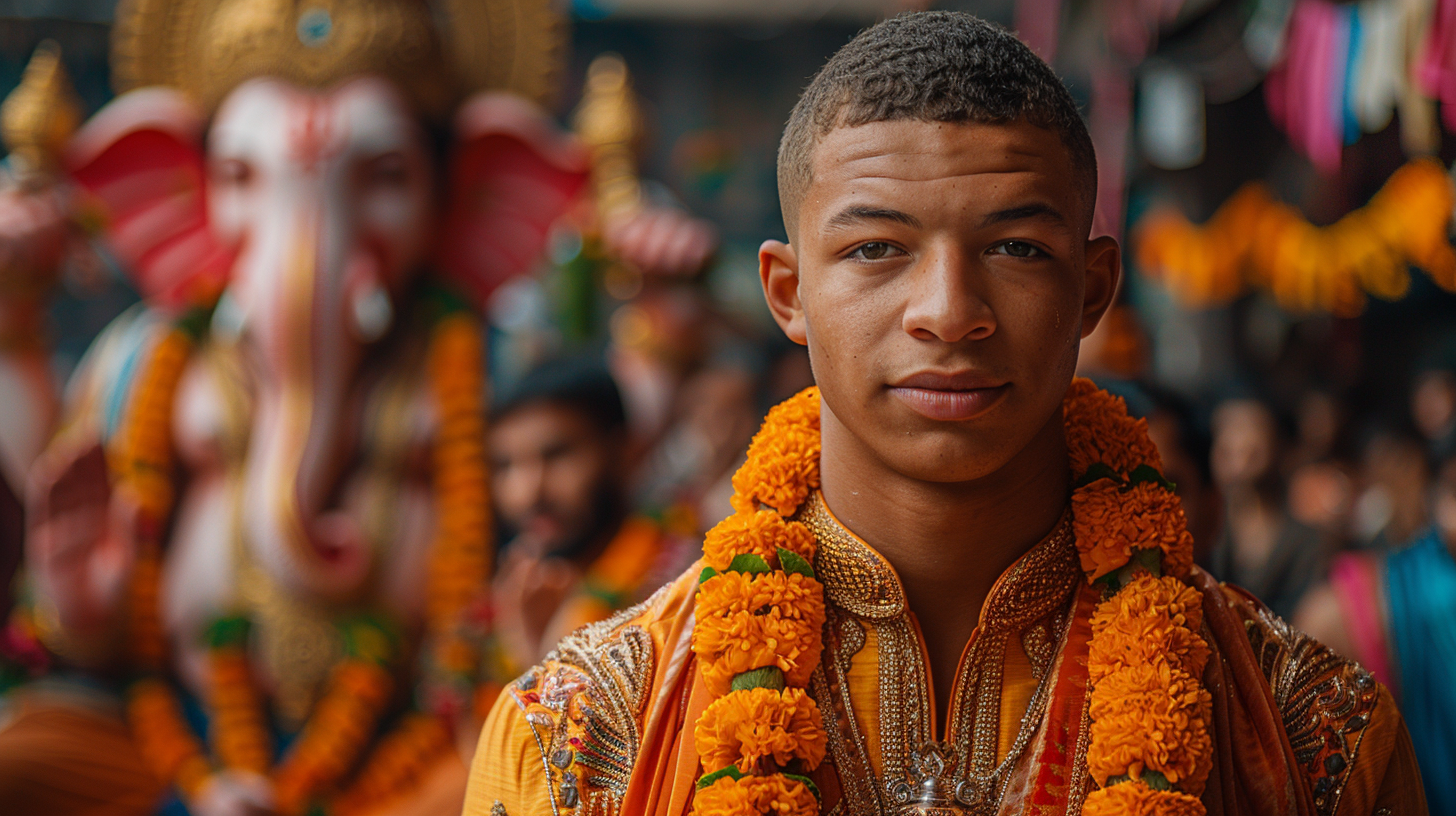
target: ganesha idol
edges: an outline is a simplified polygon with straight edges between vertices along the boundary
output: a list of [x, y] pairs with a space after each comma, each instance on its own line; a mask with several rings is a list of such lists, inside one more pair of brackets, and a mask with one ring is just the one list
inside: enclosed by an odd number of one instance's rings
[[480, 594], [492, 560], [484, 433], [483, 342], [478, 310], [493, 287], [535, 263], [553, 221], [580, 201], [590, 157], [532, 104], [551, 88], [562, 35], [548, 0], [137, 0], [118, 9], [113, 74], [124, 93], [78, 129], [65, 154], [77, 215], [100, 223], [145, 300], [100, 336], [72, 382], [61, 430], [32, 471], [27, 531], [28, 623], [58, 667], [17, 697], [0, 729], [0, 811], [19, 813], [150, 813], [168, 799], [199, 815], [459, 811], [470, 723], [483, 702]]

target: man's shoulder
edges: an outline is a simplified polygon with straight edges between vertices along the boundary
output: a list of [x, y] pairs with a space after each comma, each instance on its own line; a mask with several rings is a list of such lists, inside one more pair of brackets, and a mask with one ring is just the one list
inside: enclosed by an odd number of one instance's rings
[[[1317, 813], [1351, 812], [1339, 807], [1343, 799], [1366, 801], [1375, 795], [1385, 771], [1392, 732], [1403, 732], [1404, 724], [1387, 690], [1365, 668], [1290, 625], [1247, 591], [1229, 584], [1219, 584], [1205, 589], [1214, 592], [1242, 630], [1247, 652], [1237, 643], [1219, 642], [1220, 650], [1229, 662], [1249, 661], [1266, 683], [1291, 751], [1295, 770], [1307, 785]], [[1240, 672], [1234, 667], [1232, 676], [1236, 683]], [[1381, 743], [1381, 749], [1371, 750], [1370, 744]]]
[[567, 712], [572, 698], [584, 695], [612, 703], [605, 708], [613, 714], [637, 719], [663, 649], [669, 647], [675, 630], [691, 625], [694, 592], [700, 565], [694, 564], [689, 570], [658, 589], [645, 600], [602, 621], [583, 626], [562, 639], [548, 655], [504, 690], [523, 712], [539, 706], [554, 712]]
[[[690, 646], [693, 602], [700, 565], [695, 565], [641, 603], [600, 622], [584, 626], [563, 639], [548, 656], [503, 689], [483, 733], [471, 785], [481, 802], [503, 802], [510, 815], [535, 812], [515, 795], [534, 790], [554, 804], [549, 813], [573, 809], [590, 800], [621, 800], [641, 748], [644, 720], [659, 687], [672, 684], [692, 661], [680, 658]], [[516, 769], [506, 780], [497, 772], [503, 767]], [[483, 774], [483, 765], [495, 765]]]

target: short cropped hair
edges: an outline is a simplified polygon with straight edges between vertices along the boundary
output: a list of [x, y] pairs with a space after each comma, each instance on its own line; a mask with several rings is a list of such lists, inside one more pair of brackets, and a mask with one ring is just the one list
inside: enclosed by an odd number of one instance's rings
[[1010, 32], [965, 12], [936, 11], [904, 13], [867, 28], [832, 56], [812, 80], [790, 115], [779, 148], [777, 170], [781, 209], [790, 241], [796, 239], [798, 210], [812, 178], [811, 153], [820, 138], [836, 127], [852, 127], [879, 121], [914, 120], [935, 122], [1001, 124], [1022, 118], [1057, 134], [1068, 149], [1086, 195], [1088, 218], [1096, 195], [1096, 160], [1092, 142], [1074, 100], [1051, 68]]

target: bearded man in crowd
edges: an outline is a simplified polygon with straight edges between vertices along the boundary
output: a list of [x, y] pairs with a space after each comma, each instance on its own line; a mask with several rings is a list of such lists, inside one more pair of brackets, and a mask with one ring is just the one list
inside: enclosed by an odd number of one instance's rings
[[692, 558], [688, 541], [645, 515], [629, 513], [628, 430], [620, 391], [603, 363], [588, 355], [551, 360], [533, 369], [503, 395], [494, 407], [490, 440], [494, 500], [506, 542], [491, 593], [502, 678], [507, 680], [537, 661], [565, 634], [639, 601], [672, 577]]

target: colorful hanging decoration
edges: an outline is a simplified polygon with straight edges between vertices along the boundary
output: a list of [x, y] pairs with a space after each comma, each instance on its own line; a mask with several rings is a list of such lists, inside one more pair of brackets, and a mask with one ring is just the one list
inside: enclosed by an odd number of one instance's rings
[[1322, 171], [1331, 173], [1338, 170], [1343, 146], [1359, 137], [1358, 125], [1350, 134], [1345, 121], [1348, 70], [1352, 42], [1358, 43], [1358, 35], [1352, 28], [1356, 19], [1354, 6], [1339, 6], [1320, 0], [1301, 0], [1295, 7], [1286, 31], [1282, 60], [1271, 71], [1264, 84], [1266, 102], [1271, 117], [1286, 133], [1292, 143]]
[[1410, 284], [1409, 266], [1421, 267], [1441, 288], [1456, 292], [1456, 256], [1448, 237], [1453, 208], [1452, 182], [1440, 162], [1417, 158], [1399, 169], [1367, 204], [1324, 228], [1309, 223], [1297, 210], [1274, 199], [1266, 187], [1256, 182], [1244, 186], [1202, 226], [1192, 224], [1180, 213], [1164, 208], [1142, 218], [1134, 237], [1135, 257], [1143, 272], [1163, 281], [1185, 305], [1200, 308], [1225, 304], [1254, 287], [1268, 290], [1283, 309], [1298, 313], [1321, 310], [1340, 316], [1355, 316], [1364, 309], [1367, 294], [1391, 301], [1405, 296]]

